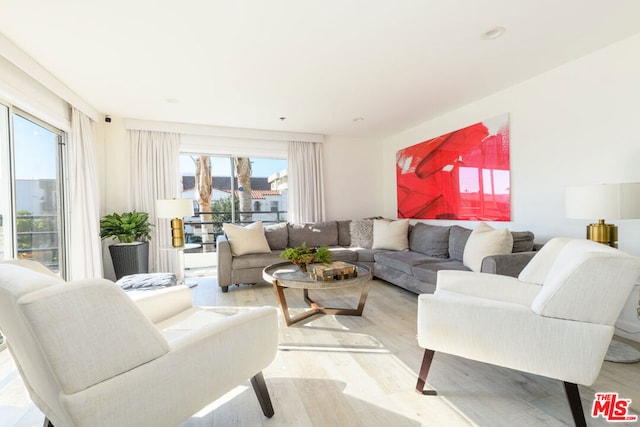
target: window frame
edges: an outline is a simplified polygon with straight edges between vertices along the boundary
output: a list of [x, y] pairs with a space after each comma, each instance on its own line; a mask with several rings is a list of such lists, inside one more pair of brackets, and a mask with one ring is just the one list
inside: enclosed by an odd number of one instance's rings
[[0, 98], [0, 104], [7, 110], [2, 112], [3, 117], [0, 121], [0, 128], [2, 132], [0, 143], [2, 170], [7, 172], [0, 177], [0, 182], [6, 195], [1, 200], [3, 216], [3, 228], [9, 225], [10, 231], [3, 230], [4, 236], [9, 242], [4, 241], [5, 248], [4, 257], [17, 258], [18, 254], [17, 240], [16, 179], [14, 117], [18, 116], [39, 126], [54, 134], [56, 138], [56, 191], [58, 242], [58, 264], [59, 274], [64, 278], [68, 277], [69, 267], [70, 223], [68, 170], [69, 164], [68, 133], [50, 124]]

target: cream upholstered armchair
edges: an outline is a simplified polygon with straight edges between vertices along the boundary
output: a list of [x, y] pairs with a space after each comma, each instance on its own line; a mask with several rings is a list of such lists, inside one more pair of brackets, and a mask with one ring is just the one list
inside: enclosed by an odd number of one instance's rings
[[586, 425], [577, 384], [591, 385], [597, 377], [614, 332], [614, 324], [640, 274], [640, 259], [604, 245], [581, 239], [557, 238], [549, 241], [529, 263], [517, 278], [481, 273], [454, 271], [439, 271], [436, 293], [420, 295], [418, 309], [418, 343], [425, 351], [416, 387], [417, 391], [426, 394], [435, 394], [424, 389], [434, 352], [441, 352], [556, 379], [563, 381], [576, 426]]
[[101, 279], [65, 282], [37, 262], [0, 262], [0, 327], [7, 339], [7, 344], [33, 402], [46, 416], [45, 425], [70, 426], [175, 426], [230, 390], [250, 379], [263, 412], [269, 418], [274, 413], [262, 372], [275, 358], [278, 338], [277, 311], [269, 306], [227, 316], [205, 308], [193, 307], [189, 288], [181, 286], [167, 289], [135, 302], [112, 282]]

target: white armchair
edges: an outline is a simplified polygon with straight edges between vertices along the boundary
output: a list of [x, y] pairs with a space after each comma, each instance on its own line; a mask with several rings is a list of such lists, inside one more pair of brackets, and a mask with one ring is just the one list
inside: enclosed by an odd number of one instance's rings
[[557, 238], [548, 242], [523, 270], [518, 278], [481, 273], [454, 271], [439, 271], [436, 293], [420, 295], [418, 309], [418, 343], [425, 351], [415, 391], [425, 394], [436, 394], [424, 389], [432, 359], [436, 351], [552, 378], [563, 381], [575, 423], [579, 426], [586, 425], [577, 384], [591, 385], [598, 375], [614, 331], [614, 324], [640, 274], [640, 259], [604, 245], [581, 239]]
[[220, 314], [211, 309], [192, 306], [190, 290], [181, 285], [135, 302], [112, 282], [101, 279], [65, 282], [53, 274], [48, 274], [37, 263], [1, 262], [0, 267], [0, 326], [7, 339], [7, 344], [34, 404], [46, 415], [45, 425], [70, 426], [175, 426], [235, 387], [250, 379], [264, 415], [270, 418], [274, 412], [262, 372], [275, 358], [278, 338], [277, 310], [271, 307], [257, 308], [233, 315]]

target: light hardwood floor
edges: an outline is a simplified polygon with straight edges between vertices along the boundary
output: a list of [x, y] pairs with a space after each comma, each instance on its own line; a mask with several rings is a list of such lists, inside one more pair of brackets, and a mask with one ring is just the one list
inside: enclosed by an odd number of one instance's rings
[[[182, 427], [221, 426], [461, 426], [556, 426], [573, 425], [561, 382], [443, 354], [436, 354], [429, 377], [429, 384], [438, 390], [439, 396], [422, 396], [413, 391], [423, 352], [416, 344], [417, 296], [381, 281], [373, 281], [363, 317], [331, 316], [316, 315], [289, 328], [280, 320], [280, 345], [276, 360], [264, 373], [276, 414], [272, 419], [265, 419], [248, 382], [212, 404], [184, 423]], [[42, 416], [29, 400], [7, 351], [0, 351], [0, 426], [42, 426]], [[579, 386], [589, 426], [611, 425], [602, 418], [592, 419], [589, 414], [595, 392], [618, 392], [621, 397], [632, 399], [633, 414], [640, 412], [640, 364], [618, 364], [605, 362], [597, 382], [591, 387]], [[197, 287], [193, 288], [194, 301], [201, 305], [240, 307], [268, 305], [277, 306], [272, 288], [267, 285], [231, 287], [229, 293], [222, 293], [212, 279], [199, 278]], [[314, 298], [332, 305], [353, 304], [357, 301], [357, 289], [311, 293]], [[294, 312], [305, 307], [300, 290], [287, 290], [288, 300]], [[640, 426], [640, 422], [627, 425]]]

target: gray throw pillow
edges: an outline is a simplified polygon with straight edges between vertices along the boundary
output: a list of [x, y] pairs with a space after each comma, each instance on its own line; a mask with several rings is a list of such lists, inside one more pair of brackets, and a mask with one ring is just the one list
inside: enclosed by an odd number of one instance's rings
[[358, 247], [367, 249], [371, 249], [373, 244], [373, 220], [367, 219], [362, 220], [352, 220], [350, 224], [351, 243], [351, 247]]
[[338, 229], [338, 245], [348, 247], [351, 245], [351, 239], [350, 226], [351, 220], [343, 220], [337, 221]]
[[301, 246], [304, 242], [308, 247], [331, 246], [338, 246], [338, 227], [336, 221], [330, 221], [311, 224], [288, 224], [288, 243], [289, 247], [296, 247]]
[[513, 253], [521, 252], [525, 252], [532, 251], [534, 246], [534, 233], [528, 231], [514, 232], [512, 231], [511, 233], [513, 237]]
[[416, 223], [411, 230], [409, 237], [409, 244], [410, 250], [416, 252], [433, 257], [440, 258], [449, 258], [449, 247], [450, 227], [444, 226], [431, 225], [423, 223]]
[[287, 223], [281, 223], [265, 226], [264, 229], [265, 236], [271, 250], [286, 249], [288, 242], [288, 230]]
[[463, 261], [464, 249], [467, 241], [472, 231], [473, 230], [460, 226], [455, 225], [450, 227], [449, 242], [449, 258], [460, 261]]

